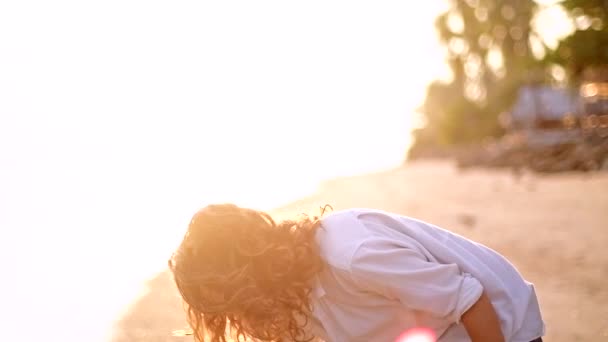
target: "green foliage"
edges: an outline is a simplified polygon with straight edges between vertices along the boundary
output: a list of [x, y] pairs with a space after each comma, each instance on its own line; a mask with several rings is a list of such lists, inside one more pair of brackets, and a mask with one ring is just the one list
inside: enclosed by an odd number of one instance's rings
[[[572, 86], [576, 86], [583, 78], [604, 78], [608, 69], [608, 0], [564, 0], [558, 3], [568, 14], [575, 29], [571, 35], [561, 40], [556, 49], [551, 51], [543, 44], [542, 40], [532, 28], [531, 21], [537, 9], [537, 3], [531, 0], [451, 0], [448, 10], [437, 18], [436, 26], [440, 39], [446, 46], [448, 62], [453, 76], [449, 83], [435, 82], [429, 87], [426, 98], [420, 110], [426, 118], [426, 126], [414, 132], [415, 143], [413, 148], [475, 143], [488, 137], [497, 136], [503, 133], [498, 120], [500, 114], [510, 109], [515, 100], [518, 90], [525, 82], [544, 82], [546, 72], [552, 66], [561, 66], [566, 72], [567, 80]], [[545, 52], [545, 56], [533, 57], [532, 45]]]
[[608, 63], [608, 0], [566, 0], [559, 3], [568, 13], [576, 30], [572, 34], [561, 41], [556, 49], [547, 55], [546, 62], [561, 65], [567, 70], [572, 82], [575, 83], [579, 81], [584, 71], [590, 68], [599, 67], [605, 67]]
[[527, 71], [539, 64], [532, 56], [529, 40], [537, 38], [532, 31], [530, 23], [537, 4], [531, 0], [453, 0], [448, 10], [437, 18], [436, 25], [440, 39], [447, 46], [448, 60], [453, 76], [449, 83], [434, 82], [429, 88], [426, 99], [420, 110], [426, 116], [427, 126], [414, 133], [417, 144], [432, 145], [455, 144], [477, 142], [489, 136], [496, 136], [502, 133], [497, 117], [512, 105], [517, 89], [526, 79]]

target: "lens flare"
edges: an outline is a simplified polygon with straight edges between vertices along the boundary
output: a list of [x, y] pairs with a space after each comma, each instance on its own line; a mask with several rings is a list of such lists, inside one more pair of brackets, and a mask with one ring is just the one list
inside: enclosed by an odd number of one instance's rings
[[436, 342], [436, 338], [433, 330], [425, 328], [414, 328], [407, 331], [400, 335], [396, 342]]

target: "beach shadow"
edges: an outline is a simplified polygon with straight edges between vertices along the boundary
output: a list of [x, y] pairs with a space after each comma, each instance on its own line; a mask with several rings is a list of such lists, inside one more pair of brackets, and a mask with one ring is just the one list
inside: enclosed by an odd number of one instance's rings
[[193, 341], [192, 336], [174, 336], [174, 331], [178, 330], [187, 329], [187, 325], [181, 299], [169, 271], [165, 271], [160, 273], [148, 282], [146, 286], [148, 291], [131, 305], [125, 314], [115, 324], [111, 342], [174, 342]]

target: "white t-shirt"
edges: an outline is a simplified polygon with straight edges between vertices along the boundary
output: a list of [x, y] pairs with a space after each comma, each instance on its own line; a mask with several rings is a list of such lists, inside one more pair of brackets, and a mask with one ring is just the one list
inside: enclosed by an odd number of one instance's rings
[[470, 340], [459, 318], [479, 299], [483, 290], [488, 295], [499, 317], [503, 333], [507, 342], [528, 342], [544, 335], [544, 326], [533, 285], [525, 281], [515, 268], [500, 254], [482, 245], [433, 225], [407, 217], [371, 209], [352, 209], [334, 213], [324, 218], [317, 234], [321, 255], [327, 265], [319, 275], [312, 293], [313, 316], [310, 321], [313, 333], [329, 342], [393, 342], [403, 333], [413, 328], [422, 327], [433, 330], [439, 342], [464, 342]]

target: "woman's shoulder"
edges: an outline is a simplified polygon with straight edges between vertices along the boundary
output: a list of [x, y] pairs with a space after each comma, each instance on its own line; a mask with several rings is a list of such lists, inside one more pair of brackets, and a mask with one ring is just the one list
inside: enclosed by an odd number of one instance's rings
[[367, 228], [359, 219], [360, 214], [368, 209], [353, 208], [334, 212], [322, 218], [321, 223], [316, 236], [320, 251], [321, 256], [328, 265], [342, 269], [349, 269], [352, 257], [361, 244], [373, 236]]

